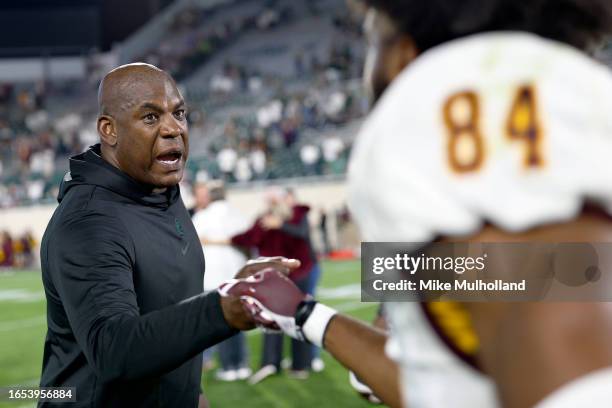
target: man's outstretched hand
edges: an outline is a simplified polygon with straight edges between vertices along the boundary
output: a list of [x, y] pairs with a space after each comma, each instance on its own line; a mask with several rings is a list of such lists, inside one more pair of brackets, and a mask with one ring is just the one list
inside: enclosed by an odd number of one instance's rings
[[[243, 302], [239, 296], [235, 296], [231, 294], [227, 294], [221, 298], [221, 305], [225, 319], [230, 326], [240, 330], [249, 330], [255, 327], [256, 323], [252, 314], [243, 306]], [[237, 273], [235, 279], [245, 279], [256, 274], [264, 269], [271, 268], [285, 275], [298, 268], [301, 264], [298, 260], [281, 257], [261, 257], [253, 260], [249, 260], [245, 266]]]

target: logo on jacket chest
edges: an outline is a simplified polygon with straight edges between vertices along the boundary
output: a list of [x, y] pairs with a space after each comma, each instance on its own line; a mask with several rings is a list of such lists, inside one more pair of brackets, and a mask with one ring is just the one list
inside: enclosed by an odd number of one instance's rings
[[[178, 235], [183, 241], [185, 234], [184, 228], [181, 222], [178, 218], [175, 218], [175, 228]], [[188, 240], [181, 248], [181, 253], [184, 257], [186, 255], [189, 249], [190, 243]]]
[[184, 229], [179, 219], [177, 218], [175, 218], [175, 227], [176, 231], [179, 236], [179, 237], [183, 238], [185, 234]]

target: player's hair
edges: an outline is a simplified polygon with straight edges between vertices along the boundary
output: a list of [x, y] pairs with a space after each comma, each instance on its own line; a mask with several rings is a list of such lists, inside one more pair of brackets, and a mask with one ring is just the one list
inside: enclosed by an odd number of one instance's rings
[[428, 0], [362, 0], [366, 5], [385, 12], [402, 32], [411, 36], [421, 52], [448, 41], [476, 33], [490, 31], [527, 31], [554, 40], [569, 44], [586, 51], [596, 45], [612, 32], [612, 2], [608, 0]]

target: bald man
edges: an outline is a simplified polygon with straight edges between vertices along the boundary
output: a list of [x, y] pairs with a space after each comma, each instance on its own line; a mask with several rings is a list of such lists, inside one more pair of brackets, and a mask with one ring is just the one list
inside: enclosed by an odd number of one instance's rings
[[[58, 206], [46, 230], [41, 247], [42, 275], [47, 301], [47, 334], [45, 342], [41, 387], [74, 387], [78, 407], [198, 407], [202, 350], [254, 325], [237, 298], [221, 300], [216, 291], [203, 296], [204, 259], [198, 237], [180, 196], [178, 184], [182, 177], [189, 147], [185, 102], [171, 77], [157, 68], [147, 64], [129, 64], [113, 70], [102, 80], [99, 91], [98, 144], [70, 160], [70, 169], [61, 186]], [[272, 265], [288, 271], [298, 266], [297, 262], [284, 259], [269, 259], [249, 264], [238, 273], [243, 276]], [[38, 406], [53, 406], [55, 402], [41, 401]]]

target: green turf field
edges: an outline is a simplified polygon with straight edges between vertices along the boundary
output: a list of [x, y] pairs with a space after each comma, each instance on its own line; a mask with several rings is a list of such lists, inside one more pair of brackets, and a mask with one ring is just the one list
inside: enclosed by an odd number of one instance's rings
[[[0, 387], [18, 385], [36, 385], [40, 374], [43, 344], [46, 327], [45, 320], [45, 301], [39, 272], [17, 272], [9, 274], [0, 274]], [[266, 380], [255, 386], [250, 386], [243, 382], [224, 383], [215, 380], [212, 372], [205, 373], [202, 380], [203, 387], [212, 407], [279, 407], [283, 408], [290, 407], [365, 407], [370, 406], [354, 393], [348, 384], [348, 372], [324, 352], [322, 356], [327, 367], [322, 373], [314, 373], [306, 380], [291, 379], [281, 374]], [[371, 321], [375, 313], [375, 305], [359, 303], [359, 263], [355, 261], [342, 262], [324, 262], [322, 279], [319, 288], [319, 297], [326, 303], [360, 319]], [[256, 369], [260, 360], [261, 335], [253, 331], [248, 337], [252, 368]], [[0, 403], [0, 407], [33, 407], [33, 404]], [[289, 353], [289, 347], [285, 347], [285, 354]]]

